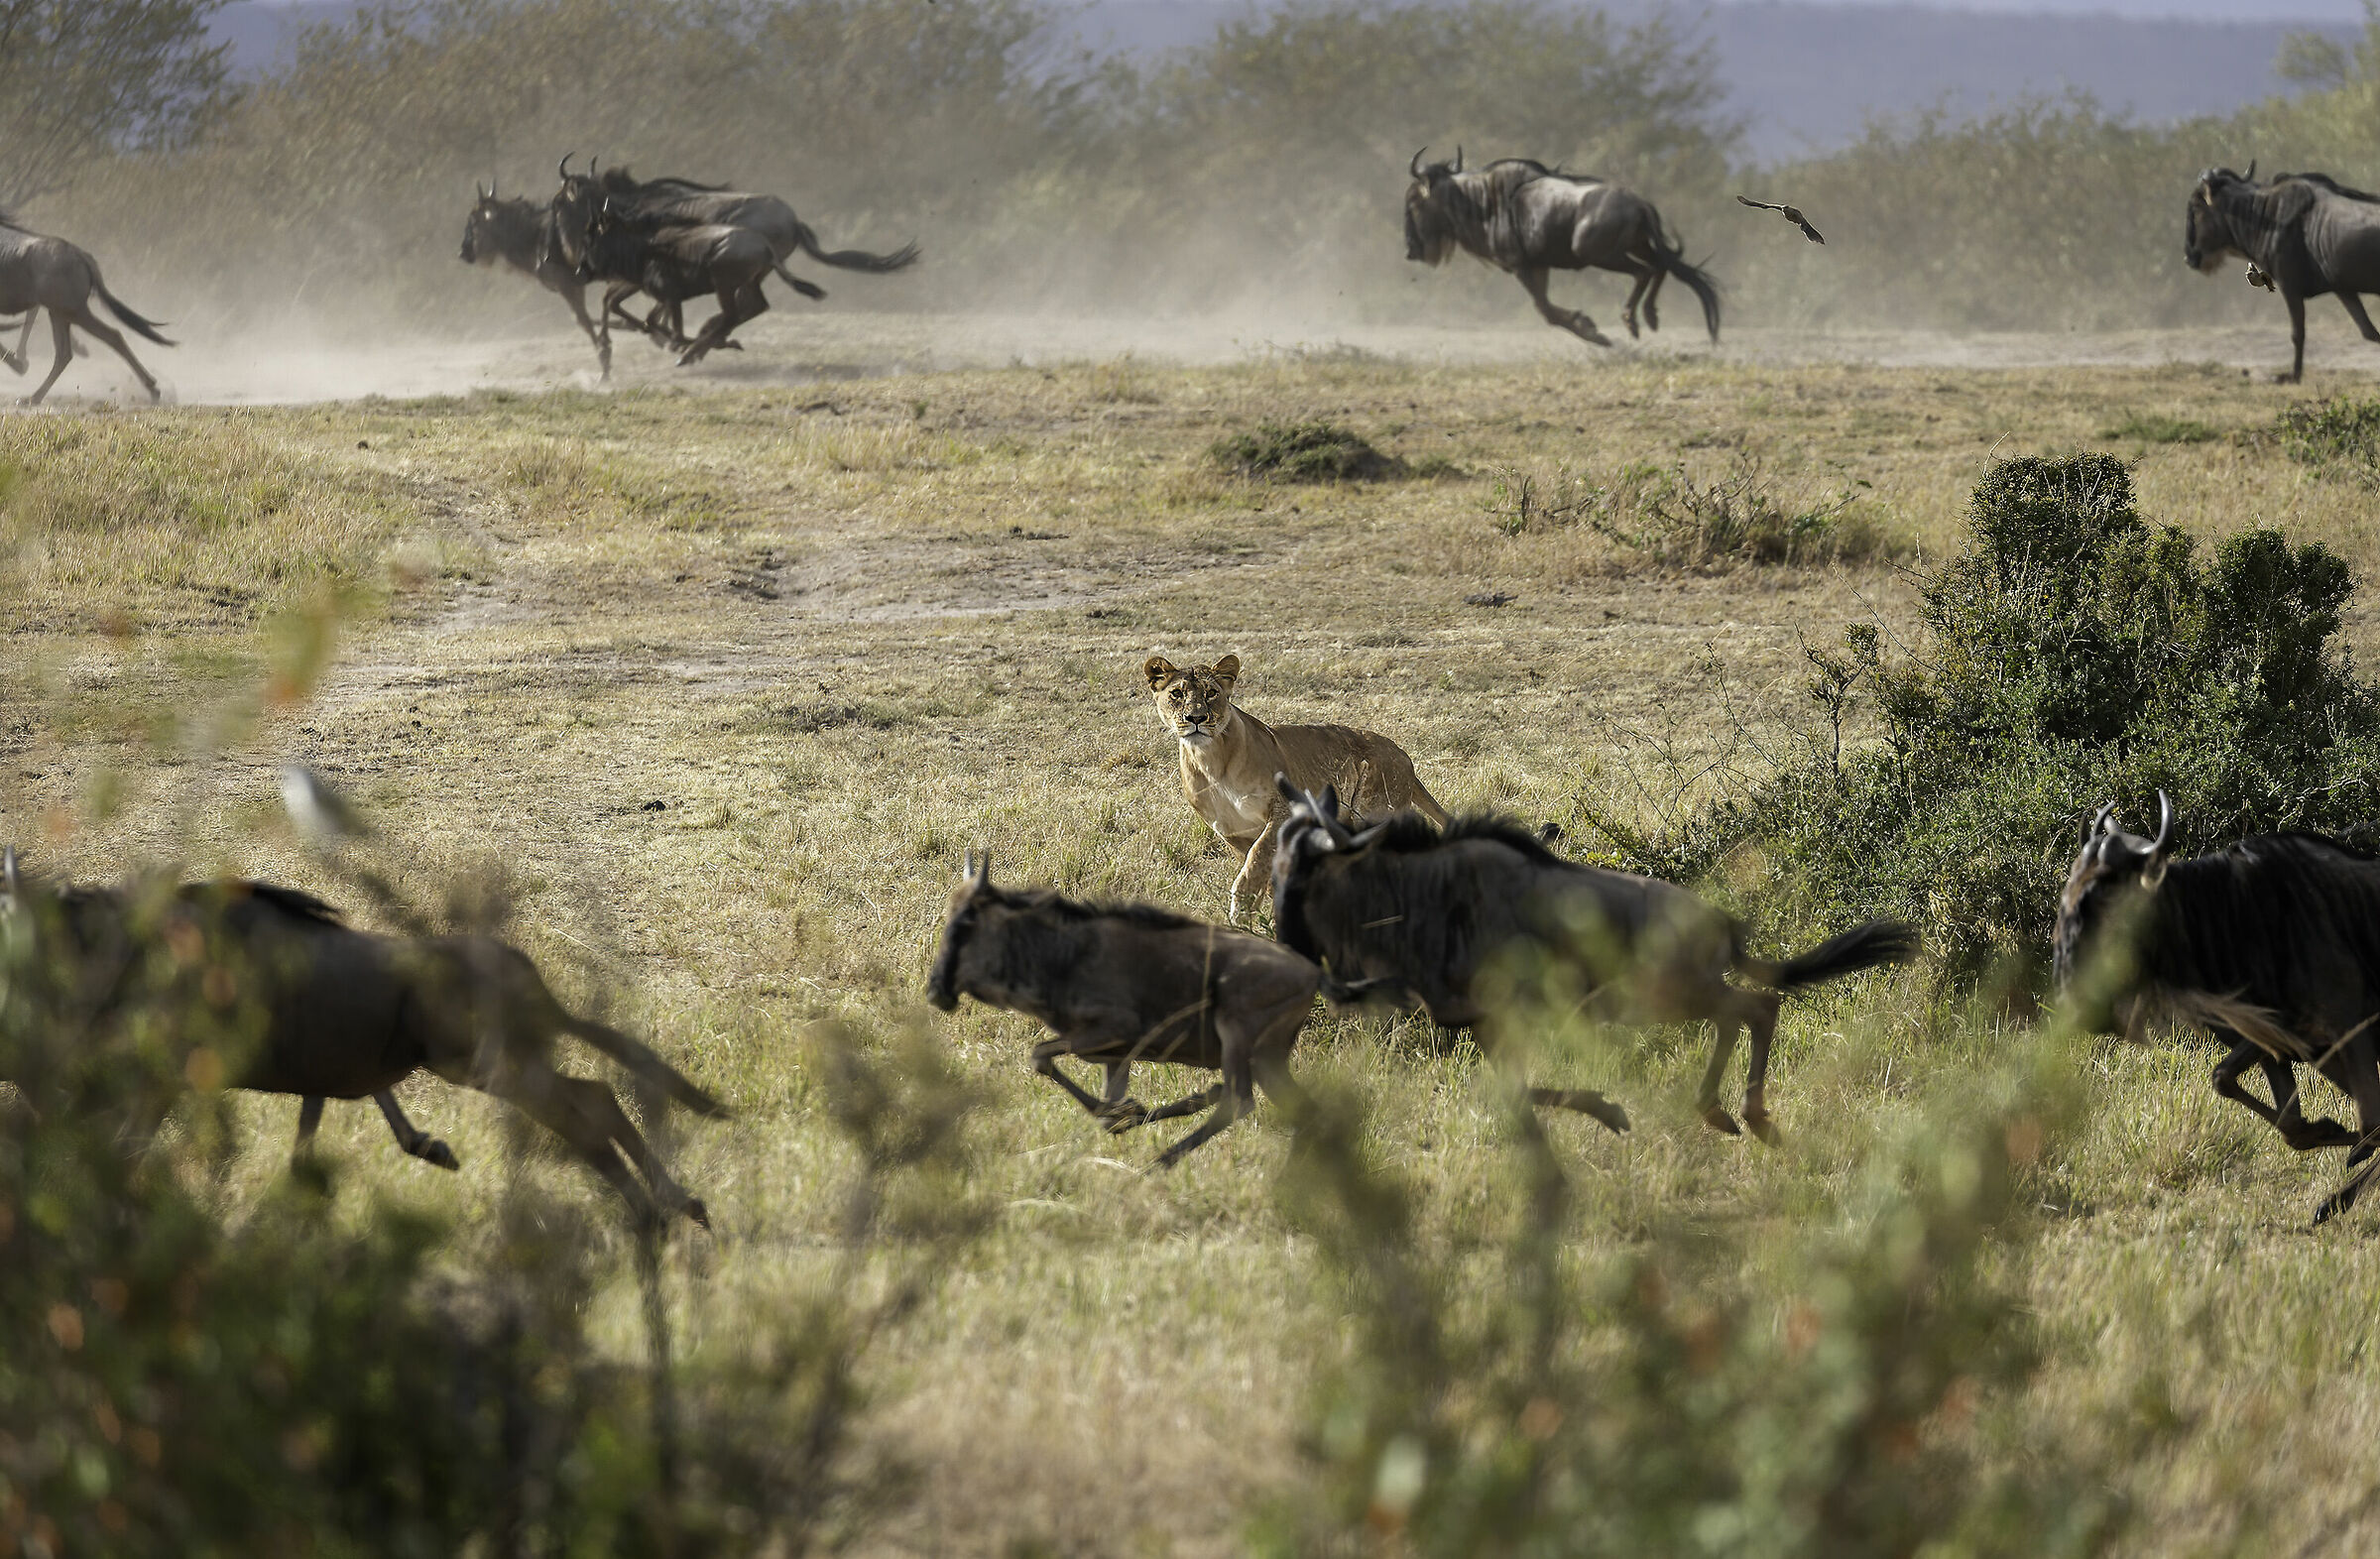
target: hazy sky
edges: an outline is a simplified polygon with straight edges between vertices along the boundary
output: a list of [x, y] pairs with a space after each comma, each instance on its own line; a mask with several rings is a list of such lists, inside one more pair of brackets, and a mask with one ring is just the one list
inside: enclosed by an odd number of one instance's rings
[[[2178, 18], [2213, 21], [2272, 21], [2295, 20], [2359, 23], [2365, 15], [2360, 0], [1835, 0], [1835, 3], [1912, 5], [1947, 11]], [[1760, 0], [1719, 0], [1719, 3], [1757, 4]]]

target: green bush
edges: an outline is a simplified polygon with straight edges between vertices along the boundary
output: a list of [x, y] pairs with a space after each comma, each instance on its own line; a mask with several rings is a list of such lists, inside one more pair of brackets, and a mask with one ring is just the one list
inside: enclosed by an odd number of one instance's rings
[[[1843, 653], [1813, 652], [1812, 698], [1831, 718], [1771, 773], [1653, 841], [1602, 819], [1639, 865], [1669, 875], [1768, 882], [1807, 915], [1831, 923], [1886, 912], [1918, 919], [1949, 972], [1971, 975], [1995, 957], [2038, 958], [2081, 823], [2097, 802], [2114, 798], [2135, 825], [2154, 821], [2156, 789], [2170, 792], [2185, 853], [2262, 830], [2309, 827], [2360, 840], [2375, 833], [2370, 784], [2380, 774], [2380, 695], [2353, 675], [2336, 638], [2351, 583], [2344, 561], [2319, 543], [2295, 548], [2269, 529], [2234, 534], [2202, 559], [2190, 536], [2140, 519], [2125, 466], [2107, 455], [2001, 462], [1976, 487], [1964, 551], [1921, 583], [1927, 642], [1914, 655], [1887, 662], [1872, 628], [1853, 629]], [[1842, 744], [1863, 699], [1873, 709], [1875, 740]]]
[[2368, 487], [2380, 487], [2380, 400], [2341, 396], [2291, 406], [2280, 413], [2275, 428], [2283, 451], [2293, 459], [2327, 473], [2341, 474]]
[[1820, 496], [1795, 498], [1784, 492], [1758, 457], [1739, 452], [1725, 473], [1700, 478], [1685, 465], [1630, 464], [1603, 482], [1564, 466], [1545, 472], [1514, 467], [1496, 472], [1486, 506], [1491, 520], [1506, 536], [1582, 527], [1648, 561], [1666, 566], [1701, 568], [1744, 563], [1813, 565], [1874, 559], [1899, 550], [1892, 536], [1855, 506], [1869, 484], [1864, 479]]
[[[332, 1218], [330, 1171], [310, 1162], [234, 1225], [194, 1190], [228, 1142], [215, 1085], [252, 1029], [231, 964], [185, 965], [193, 949], [146, 935], [167, 889], [153, 883], [135, 935], [91, 960], [61, 957], [62, 929], [40, 901], [0, 912], [0, 1551], [57, 1554], [276, 1556], [800, 1552], [848, 1518], [877, 1477], [847, 1467], [858, 1356], [886, 1313], [909, 1305], [965, 1227], [966, 1200], [944, 1177], [969, 1096], [922, 1044], [880, 1060], [842, 1034], [821, 1035], [823, 1096], [862, 1164], [843, 1234], [855, 1254], [881, 1233], [911, 1247], [880, 1300], [853, 1297], [854, 1260], [821, 1289], [790, 1292], [770, 1321], [674, 1361], [651, 1233], [633, 1242], [646, 1301], [647, 1360], [607, 1358], [588, 1334], [589, 1300], [616, 1270], [620, 1241], [589, 1203], [511, 1185], [491, 1243], [454, 1253], [442, 1227], [376, 1208], [354, 1228]], [[160, 1135], [178, 1109], [187, 1130]]]
[[1930, 1122], [1877, 1151], [1863, 1185], [1802, 1236], [1766, 1236], [1754, 1226], [1662, 1230], [1639, 1251], [1579, 1270], [1568, 1241], [1571, 1192], [1527, 1106], [1513, 1098], [1511, 1149], [1494, 1203], [1509, 1222], [1499, 1233], [1432, 1239], [1418, 1233], [1412, 1192], [1368, 1162], [1356, 1116], [1321, 1107], [1301, 1127], [1287, 1185], [1290, 1207], [1327, 1262], [1333, 1307], [1349, 1316], [1348, 1340], [1322, 1378], [1308, 1421], [1322, 1497], [1283, 1501], [1257, 1528], [1257, 1550], [1277, 1555], [1387, 1552], [1465, 1559], [1495, 1555], [1985, 1556], [2086, 1555], [2104, 1551], [2123, 1526], [2124, 1504], [2090, 1457], [2030, 1427], [2015, 1403], [2042, 1358], [2021, 1275], [2040, 1170], [2069, 1112], [2055, 1066], [1951, 1091]]

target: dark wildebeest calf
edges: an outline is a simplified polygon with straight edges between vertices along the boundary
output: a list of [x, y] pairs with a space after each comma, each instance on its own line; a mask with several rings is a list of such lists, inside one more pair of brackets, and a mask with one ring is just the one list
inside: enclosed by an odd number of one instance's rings
[[608, 202], [599, 208], [584, 235], [575, 274], [583, 281], [606, 280], [639, 288], [656, 300], [656, 308], [645, 328], [657, 331], [665, 314], [672, 330], [682, 335], [680, 311], [684, 300], [706, 293], [715, 294], [721, 309], [679, 354], [678, 366], [689, 366], [728, 341], [730, 332], [770, 308], [761, 284], [773, 271], [805, 297], [823, 298], [823, 291], [787, 272], [762, 236], [748, 229], [724, 225], [665, 225]]
[[2222, 168], [2203, 173], [2187, 208], [2185, 259], [2190, 267], [2212, 276], [2229, 256], [2248, 261], [2252, 280], [2279, 290], [2290, 315], [2294, 362], [2286, 381], [2302, 381], [2305, 337], [2305, 299], [2334, 293], [2365, 340], [2380, 342], [2380, 334], [2357, 295], [2380, 292], [2380, 197], [2347, 187], [2320, 174], [2282, 174], [2262, 185], [2255, 182], [2253, 163], [2245, 177]]
[[[1476, 1028], [1490, 1017], [1477, 984], [1493, 962], [1530, 950], [1583, 974], [1595, 1016], [1621, 1022], [1713, 1021], [1718, 1037], [1697, 1098], [1703, 1121], [1729, 1135], [1739, 1128], [1719, 1101], [1719, 1088], [1739, 1027], [1751, 1031], [1743, 1119], [1763, 1140], [1775, 1139], [1763, 1094], [1781, 993], [1915, 956], [1918, 937], [1908, 925], [1878, 920], [1855, 927], [1793, 959], [1775, 963], [1746, 953], [1742, 925], [1689, 892], [1656, 880], [1567, 862], [1520, 823], [1488, 816], [1459, 817], [1443, 832], [1410, 812], [1354, 835], [1340, 821], [1336, 795], [1299, 793], [1282, 778], [1279, 787], [1292, 804], [1272, 864], [1275, 928], [1284, 943], [1322, 964], [1333, 1000], [1382, 1000], [1422, 1008], [1442, 1028]], [[1625, 1131], [1625, 1113], [1597, 1092], [1530, 1088], [1530, 1102], [1578, 1110]], [[1730, 985], [1731, 973], [1762, 989]]]
[[[76, 325], [124, 358], [154, 402], [162, 396], [157, 382], [133, 354], [122, 335], [102, 321], [90, 303], [95, 296], [125, 326], [160, 345], [173, 346], [154, 323], [137, 313], [108, 292], [94, 258], [66, 240], [28, 232], [0, 211], [0, 317], [24, 314], [28, 344], [36, 310], [47, 307], [51, 317], [56, 355], [50, 374], [26, 401], [38, 406], [64, 371], [75, 351], [72, 332]], [[16, 357], [0, 352], [21, 373], [24, 347]]]
[[185, 885], [167, 896], [78, 887], [49, 888], [20, 878], [13, 850], [5, 854], [5, 909], [35, 915], [36, 935], [60, 934], [97, 1008], [155, 959], [166, 958], [191, 995], [229, 993], [248, 1005], [256, 1026], [254, 1047], [233, 1069], [232, 1087], [301, 1097], [298, 1151], [305, 1151], [326, 1099], [375, 1098], [405, 1151], [446, 1168], [456, 1167], [450, 1150], [411, 1126], [389, 1091], [418, 1069], [504, 1099], [556, 1135], [646, 1218], [676, 1211], [708, 1228], [705, 1206], [673, 1181], [604, 1083], [557, 1072], [548, 1052], [563, 1033], [584, 1039], [699, 1115], [722, 1117], [725, 1109], [638, 1039], [563, 1009], [524, 953], [487, 936], [391, 937], [352, 930], [325, 902], [298, 891], [240, 881]]
[[[2368, 1163], [2380, 1139], [2380, 1047], [2372, 1028], [2380, 1014], [2380, 861], [2332, 840], [2300, 832], [2250, 836], [2216, 855], [2171, 861], [2171, 805], [2160, 791], [2161, 824], [2156, 838], [2142, 839], [2120, 829], [2109, 803], [2094, 816], [2062, 896], [2053, 948], [2057, 977], [2088, 1028], [2136, 1035], [2153, 1016], [2204, 1027], [2231, 1049], [2212, 1077], [2215, 1090], [2273, 1124], [2294, 1148], [2352, 1144], [2348, 1166], [2364, 1165], [2317, 1208], [2318, 1224], [2352, 1206], [2375, 1166]], [[2355, 1100], [2361, 1129], [2358, 1135], [2327, 1119], [2308, 1121], [2301, 1115], [2292, 1067], [2311, 1064]], [[2269, 1108], [2237, 1084], [2250, 1061], [2260, 1061], [2275, 1099]]]
[[[1284, 1103], [1298, 1098], [1286, 1063], [1313, 1002], [1321, 974], [1308, 960], [1272, 941], [1141, 905], [1095, 906], [1071, 901], [1050, 891], [1001, 891], [989, 882], [989, 854], [971, 858], [952, 899], [926, 997], [938, 1010], [953, 1011], [962, 995], [1037, 1019], [1057, 1034], [1032, 1050], [1034, 1071], [1053, 1080], [1113, 1133], [1214, 1107], [1205, 1121], [1158, 1156], [1157, 1166], [1169, 1167], [1254, 1107], [1254, 1085]], [[1223, 1079], [1214, 1087], [1152, 1111], [1126, 1096], [1130, 1065], [1136, 1059], [1219, 1069]], [[1073, 1056], [1106, 1064], [1106, 1099], [1095, 1098], [1057, 1066], [1060, 1056]]]
[[1438, 266], [1459, 248], [1517, 277], [1544, 319], [1594, 344], [1611, 345], [1586, 313], [1552, 304], [1546, 291], [1551, 270], [1605, 269], [1630, 275], [1635, 282], [1622, 315], [1631, 336], [1637, 336], [1640, 303], [1645, 327], [1658, 330], [1657, 297], [1664, 278], [1675, 275], [1701, 300], [1711, 339], [1718, 340], [1721, 304], [1714, 282], [1666, 239], [1660, 215], [1645, 197], [1604, 180], [1561, 173], [1525, 159], [1505, 159], [1466, 174], [1459, 149], [1453, 162], [1423, 165], [1417, 152], [1411, 165], [1404, 223], [1408, 261]]

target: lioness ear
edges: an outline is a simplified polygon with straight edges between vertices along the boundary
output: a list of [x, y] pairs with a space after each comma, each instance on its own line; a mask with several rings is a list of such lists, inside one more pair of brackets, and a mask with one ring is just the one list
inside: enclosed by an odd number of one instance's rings
[[1238, 676], [1241, 668], [1241, 663], [1237, 655], [1228, 655], [1216, 661], [1210, 669], [1211, 673], [1222, 686], [1223, 690], [1228, 693]]
[[1170, 661], [1159, 656], [1150, 656], [1144, 663], [1143, 673], [1148, 686], [1153, 689], [1162, 686], [1166, 681], [1177, 673], [1177, 669]]

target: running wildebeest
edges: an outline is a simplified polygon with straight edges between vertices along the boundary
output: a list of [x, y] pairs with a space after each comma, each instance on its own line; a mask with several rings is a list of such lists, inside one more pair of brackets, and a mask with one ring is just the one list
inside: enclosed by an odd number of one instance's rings
[[1657, 297], [1664, 278], [1674, 275], [1700, 298], [1711, 339], [1718, 341], [1721, 305], [1714, 282], [1667, 240], [1656, 208], [1642, 196], [1602, 179], [1565, 174], [1526, 159], [1501, 159], [1477, 172], [1464, 173], [1460, 147], [1454, 160], [1424, 166], [1415, 153], [1405, 207], [1406, 259], [1440, 266], [1458, 247], [1517, 277], [1544, 319], [1597, 345], [1611, 345], [1585, 312], [1559, 307], [1546, 296], [1550, 270], [1600, 269], [1630, 275], [1635, 284], [1622, 312], [1631, 337], [1638, 336], [1639, 304], [1645, 328], [1658, 330]]
[[254, 1047], [232, 1070], [231, 1087], [300, 1096], [298, 1152], [305, 1152], [327, 1098], [376, 1100], [405, 1152], [453, 1169], [452, 1152], [411, 1126], [390, 1091], [418, 1069], [501, 1098], [557, 1135], [643, 1217], [678, 1212], [708, 1228], [707, 1209], [673, 1180], [604, 1083], [556, 1071], [549, 1050], [560, 1034], [582, 1038], [697, 1114], [722, 1118], [726, 1109], [640, 1041], [561, 1007], [525, 953], [488, 936], [391, 937], [353, 930], [329, 904], [303, 892], [244, 880], [189, 884], [168, 893], [41, 885], [20, 875], [13, 848], [0, 857], [0, 910], [33, 915], [36, 936], [60, 935], [96, 1010], [137, 996], [128, 986], [166, 972], [165, 998], [246, 1001], [255, 1024]]
[[2380, 196], [2347, 187], [2320, 174], [2280, 174], [2264, 184], [2255, 182], [2253, 162], [2245, 176], [2218, 168], [2203, 173], [2188, 206], [2184, 260], [2193, 269], [2212, 276], [2227, 256], [2249, 261], [2251, 281], [2261, 275], [2267, 288], [2277, 287], [2290, 314], [2294, 362], [2286, 382], [2302, 381], [2305, 343], [2305, 299], [2334, 293], [2366, 341], [2380, 342], [2380, 335], [2357, 294], [2380, 291]]
[[90, 303], [95, 295], [126, 327], [161, 345], [176, 345], [160, 333], [158, 325], [131, 309], [107, 290], [95, 260], [85, 251], [64, 240], [28, 231], [0, 211], [0, 316], [25, 315], [25, 338], [11, 366], [21, 373], [36, 311], [46, 307], [50, 312], [56, 352], [52, 371], [26, 403], [40, 405], [76, 353], [71, 329], [76, 325], [120, 354], [154, 401], [162, 397], [157, 382], [133, 354], [122, 335], [102, 321]]
[[[2368, 1163], [2380, 1139], [2380, 1047], [2372, 1028], [2380, 1014], [2380, 861], [2331, 839], [2300, 832], [2249, 836], [2218, 854], [2171, 861], [2171, 805], [2161, 790], [2159, 833], [2148, 840], [2123, 831], [2109, 802], [2094, 814], [2064, 890], [2054, 936], [2056, 977], [2090, 1030], [2136, 1035], [2154, 1016], [2208, 1029], [2230, 1050], [2212, 1078], [2215, 1091], [2265, 1119], [2297, 1149], [2351, 1144], [2349, 1178], [2316, 1210], [2318, 1224], [2351, 1207], [2376, 1165]], [[2301, 1116], [2292, 1067], [2311, 1064], [2355, 1100], [2361, 1131]], [[2275, 1102], [2265, 1107], [2236, 1082], [2251, 1060], [2260, 1060]]]
[[602, 280], [633, 285], [657, 300], [647, 328], [658, 330], [665, 314], [672, 329], [683, 335], [680, 313], [684, 300], [706, 293], [715, 295], [721, 308], [680, 352], [678, 366], [690, 366], [721, 345], [733, 346], [728, 334], [770, 308], [761, 284], [772, 271], [804, 296], [822, 299], [822, 291], [785, 270], [763, 237], [749, 229], [721, 224], [693, 226], [667, 224], [605, 201], [580, 239], [576, 272], [582, 281]]
[[[1441, 1028], [1478, 1028], [1491, 1017], [1477, 983], [1495, 961], [1530, 949], [1584, 975], [1594, 1016], [1630, 1023], [1712, 1020], [1718, 1037], [1696, 1100], [1703, 1122], [1731, 1135], [1739, 1128], [1719, 1101], [1720, 1085], [1739, 1027], [1752, 1034], [1742, 1118], [1763, 1140], [1776, 1139], [1764, 1098], [1768, 1060], [1782, 993], [1916, 956], [1915, 929], [1883, 919], [1864, 923], [1781, 963], [1748, 954], [1741, 924], [1685, 890], [1656, 880], [1565, 861], [1521, 823], [1491, 816], [1459, 817], [1444, 832], [1408, 812], [1354, 835], [1341, 823], [1336, 795], [1298, 792], [1283, 776], [1278, 785], [1292, 806], [1273, 859], [1275, 928], [1283, 943], [1324, 966], [1326, 994], [1336, 1001], [1381, 1000], [1422, 1009]], [[1530, 1088], [1530, 1102], [1576, 1109], [1625, 1131], [1625, 1114], [1599, 1093]], [[1732, 986], [1731, 973], [1760, 989]]]
[[[601, 327], [588, 313], [585, 303], [586, 286], [553, 237], [554, 210], [524, 197], [500, 198], [492, 182], [479, 196], [466, 222], [460, 253], [463, 263], [486, 266], [501, 264], [527, 276], [561, 299], [597, 350], [602, 378], [609, 379], [612, 357], [609, 327], [612, 300], [607, 299]], [[636, 289], [624, 286], [619, 291], [623, 299]]]
[[[1158, 1167], [1169, 1167], [1254, 1107], [1254, 1086], [1287, 1105], [1300, 1099], [1286, 1066], [1317, 990], [1321, 974], [1307, 959], [1266, 939], [1141, 905], [1086, 906], [1047, 891], [1002, 891], [990, 884], [990, 855], [970, 852], [928, 979], [927, 1000], [940, 1011], [954, 1011], [962, 995], [1036, 1019], [1057, 1034], [1033, 1049], [1031, 1063], [1115, 1133], [1213, 1107], [1205, 1121], [1158, 1156]], [[1211, 1088], [1151, 1111], [1126, 1095], [1129, 1068], [1135, 1059], [1218, 1069], [1223, 1079]], [[1059, 1068], [1061, 1055], [1105, 1064], [1106, 1098], [1095, 1098]]]
[[780, 197], [730, 190], [673, 177], [640, 182], [625, 168], [597, 172], [592, 159], [587, 174], [570, 174], [566, 155], [558, 168], [562, 182], [552, 204], [565, 242], [565, 258], [576, 259], [578, 246], [605, 201], [652, 225], [740, 227], [761, 234], [779, 263], [803, 253], [826, 266], [875, 274], [896, 273], [914, 263], [920, 253], [914, 242], [887, 255], [854, 250], [822, 250], [813, 232]]

